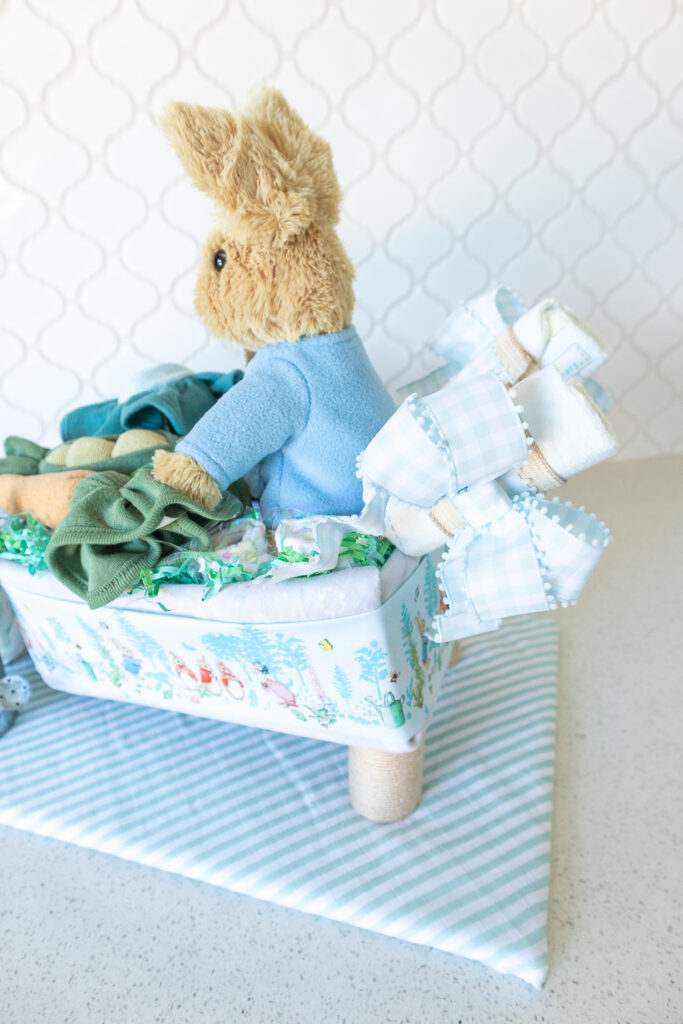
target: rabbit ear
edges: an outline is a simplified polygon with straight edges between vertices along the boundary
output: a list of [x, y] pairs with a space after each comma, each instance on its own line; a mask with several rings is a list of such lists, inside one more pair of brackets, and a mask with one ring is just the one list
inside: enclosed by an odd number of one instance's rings
[[222, 224], [227, 233], [239, 241], [279, 246], [306, 230], [315, 220], [335, 223], [338, 214], [339, 194], [328, 145], [310, 130], [276, 89], [261, 89], [242, 114], [233, 115], [226, 111], [181, 103], [170, 104], [162, 119], [162, 125], [188, 173], [197, 185], [217, 202]]
[[292, 176], [299, 186], [306, 188], [315, 195], [316, 205], [315, 217], [317, 221], [333, 225], [338, 221], [341, 195], [334, 167], [329, 143], [312, 131], [296, 111], [290, 106], [281, 92], [273, 87], [263, 86], [253, 93], [243, 111], [244, 116], [254, 124], [291, 168]]
[[185, 169], [198, 187], [220, 202], [224, 193], [226, 164], [238, 144], [238, 122], [236, 117], [227, 111], [179, 102], [172, 102], [167, 105], [161, 119], [162, 128], [173, 146]]
[[251, 95], [247, 103], [242, 109], [242, 113], [263, 132], [280, 152], [292, 157], [299, 142], [314, 135], [300, 116], [290, 107], [282, 93], [273, 87], [262, 86]]

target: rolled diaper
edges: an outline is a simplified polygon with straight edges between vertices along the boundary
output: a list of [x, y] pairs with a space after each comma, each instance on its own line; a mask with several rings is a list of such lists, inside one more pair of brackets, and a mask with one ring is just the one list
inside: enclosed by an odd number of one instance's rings
[[454, 372], [469, 364], [478, 352], [485, 347], [526, 312], [526, 306], [513, 290], [504, 286], [499, 286], [464, 303], [448, 317], [428, 343], [428, 348], [436, 355], [454, 364]]
[[606, 343], [574, 313], [553, 298], [546, 298], [533, 307], [506, 329], [497, 341], [523, 350], [532, 359], [544, 366], [553, 365], [566, 378], [589, 376], [603, 363], [608, 353]]
[[114, 447], [114, 442], [98, 437], [83, 437], [75, 440], [68, 447], [65, 463], [67, 467], [82, 467], [111, 458]]
[[[433, 372], [474, 376], [491, 371], [507, 383], [513, 383], [541, 366], [554, 365], [565, 378], [588, 378], [603, 363], [608, 354], [608, 348], [604, 340], [575, 313], [554, 298], [546, 297], [528, 310], [515, 292], [503, 285], [466, 302], [446, 320], [427, 346], [434, 354], [447, 361], [447, 366]], [[422, 398], [433, 381], [426, 379], [403, 386], [403, 396], [415, 392]], [[439, 382], [430, 389], [435, 390], [443, 385]]]
[[442, 523], [434, 514], [434, 509], [423, 508], [400, 500], [394, 497], [389, 497], [385, 513], [386, 521], [385, 533], [387, 537], [403, 554], [413, 557], [420, 557], [443, 546], [451, 534], [447, 528], [447, 523]]

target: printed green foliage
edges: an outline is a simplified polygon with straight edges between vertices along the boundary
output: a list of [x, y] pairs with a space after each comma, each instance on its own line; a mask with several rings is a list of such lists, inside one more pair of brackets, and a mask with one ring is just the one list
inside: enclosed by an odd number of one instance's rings
[[247, 651], [238, 634], [203, 634], [200, 639], [202, 645], [216, 656], [228, 662], [246, 663], [247, 659]]
[[306, 705], [306, 709], [310, 712], [312, 716], [320, 726], [327, 728], [332, 725], [337, 721], [337, 706], [332, 702], [328, 702], [325, 706], [317, 708], [312, 708]]
[[282, 674], [284, 669], [290, 669], [298, 675], [301, 686], [305, 689], [308, 670], [308, 662], [305, 645], [301, 639], [294, 637], [288, 637], [278, 632], [275, 636], [277, 655], [269, 664], [273, 672]]
[[57, 639], [66, 644], [71, 645], [71, 639], [60, 621], [54, 617], [50, 616], [47, 620], [51, 627]]
[[428, 621], [432, 620], [438, 611], [439, 597], [438, 584], [434, 565], [431, 558], [428, 555], [425, 560], [424, 572], [425, 572], [423, 591], [425, 599], [425, 610]]
[[360, 666], [360, 677], [362, 681], [367, 682], [376, 687], [378, 700], [383, 700], [381, 683], [389, 677], [386, 652], [382, 649], [377, 641], [373, 640], [370, 644], [355, 651], [354, 655]]
[[352, 695], [352, 685], [350, 679], [339, 665], [335, 665], [333, 676], [333, 680], [336, 691], [343, 700], [348, 703]]
[[401, 611], [402, 641], [403, 647], [412, 669], [411, 694], [414, 707], [421, 708], [424, 702], [424, 692], [425, 680], [421, 660], [414, 639], [414, 629], [407, 606], [403, 602]]
[[143, 630], [138, 628], [123, 614], [119, 614], [116, 619], [116, 623], [121, 632], [128, 640], [134, 652], [153, 661], [158, 660], [168, 667], [169, 663], [167, 651], [155, 638]]
[[241, 626], [239, 632], [231, 633], [211, 633], [202, 635], [200, 639], [203, 646], [217, 657], [227, 662], [240, 667], [251, 681], [254, 674], [258, 676], [255, 666], [265, 664], [273, 675], [277, 674], [281, 666], [278, 647], [266, 632], [251, 625]]
[[88, 635], [98, 651], [105, 665], [105, 669], [110, 678], [111, 682], [116, 686], [120, 686], [124, 677], [117, 663], [113, 657], [109, 649], [96, 630], [79, 617], [77, 620], [84, 632]]

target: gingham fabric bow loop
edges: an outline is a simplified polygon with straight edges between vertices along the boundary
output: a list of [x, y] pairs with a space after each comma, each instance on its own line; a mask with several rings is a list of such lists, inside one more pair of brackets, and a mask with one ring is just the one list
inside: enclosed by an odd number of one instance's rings
[[358, 471], [364, 481], [407, 503], [429, 508], [446, 495], [453, 500], [459, 491], [481, 481], [492, 480], [527, 459], [529, 443], [511, 392], [492, 374], [484, 374], [479, 377], [462, 381], [457, 377], [444, 390], [420, 399], [409, 397], [379, 432], [359, 458]]
[[[605, 360], [608, 352], [604, 341], [570, 309], [554, 298], [545, 298], [529, 310], [511, 288], [499, 287], [466, 302], [444, 322], [430, 344], [432, 351], [446, 360], [454, 373], [458, 372], [466, 376], [475, 376], [488, 371], [495, 373], [502, 381], [512, 383], [539, 366], [554, 365], [564, 378], [588, 378]], [[592, 387], [600, 387], [591, 381]]]
[[[591, 515], [555, 499], [550, 501], [530, 492], [511, 498], [496, 481], [459, 496], [458, 508], [468, 521], [468, 527], [451, 542], [439, 568], [439, 579], [449, 608], [433, 622], [432, 635], [440, 643], [496, 629], [503, 618], [552, 609], [575, 601], [610, 539], [609, 531]], [[475, 521], [484, 519], [486, 507], [493, 512], [488, 523], [474, 527]]]
[[411, 397], [405, 400], [361, 454], [358, 460], [358, 476], [373, 489], [378, 489], [408, 503], [428, 508], [437, 502], [449, 490], [449, 464], [444, 447], [437, 438], [430, 436], [429, 425], [419, 403]]
[[[449, 543], [439, 571], [441, 587], [449, 608], [433, 622], [433, 638], [439, 642], [458, 639], [497, 628], [503, 618], [550, 609], [575, 600], [598, 560], [609, 536], [603, 525], [583, 512], [525, 491], [513, 498], [496, 478], [527, 457], [529, 440], [510, 392], [492, 373], [463, 381], [456, 377], [445, 390], [421, 399], [408, 398], [359, 458], [359, 472], [364, 482], [364, 494], [371, 503], [381, 500], [388, 515], [395, 500], [423, 514], [416, 519], [406, 515], [406, 551], [414, 543], [415, 533], [427, 529], [426, 512], [446, 495], [451, 500], [463, 522]], [[393, 515], [393, 541], [401, 548], [403, 538]], [[437, 532], [432, 551], [444, 544], [445, 536]]]

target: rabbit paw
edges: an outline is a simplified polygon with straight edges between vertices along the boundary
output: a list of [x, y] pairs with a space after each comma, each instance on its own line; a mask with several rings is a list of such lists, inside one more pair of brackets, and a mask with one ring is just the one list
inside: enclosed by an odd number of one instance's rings
[[160, 482], [180, 492], [209, 510], [214, 510], [221, 500], [221, 491], [213, 478], [190, 455], [158, 450], [153, 455], [153, 477]]

